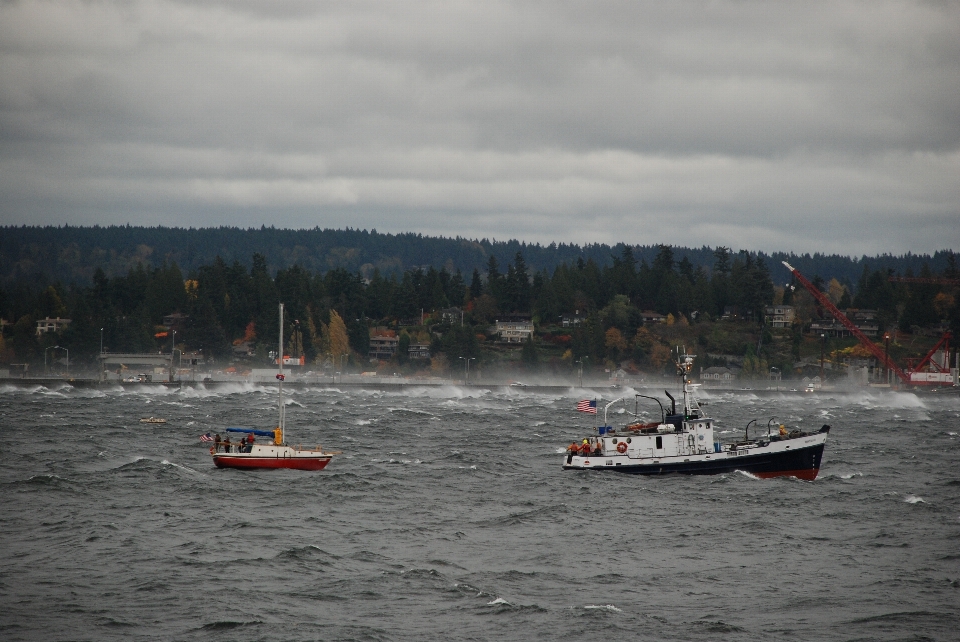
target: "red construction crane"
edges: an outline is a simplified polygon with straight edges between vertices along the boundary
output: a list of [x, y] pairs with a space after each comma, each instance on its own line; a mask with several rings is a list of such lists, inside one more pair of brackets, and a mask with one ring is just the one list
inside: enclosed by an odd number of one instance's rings
[[[925, 381], [920, 381], [918, 377], [912, 376], [919, 373], [921, 368], [928, 366], [932, 368], [933, 372], [927, 371], [932, 375], [948, 375], [950, 372], [950, 367], [948, 362], [950, 353], [949, 340], [952, 335], [948, 330], [944, 334], [939, 341], [918, 364], [914, 367], [908, 359], [908, 365], [911, 375], [912, 383], [928, 383]], [[933, 359], [937, 353], [942, 349], [945, 356], [945, 364], [939, 363]], [[942, 383], [943, 378], [934, 376], [932, 383]]]
[[853, 334], [885, 367], [893, 371], [905, 383], [910, 383], [910, 376], [899, 368], [880, 347], [875, 344], [826, 297], [823, 293], [787, 262], [782, 262], [793, 275], [813, 296], [825, 308]]

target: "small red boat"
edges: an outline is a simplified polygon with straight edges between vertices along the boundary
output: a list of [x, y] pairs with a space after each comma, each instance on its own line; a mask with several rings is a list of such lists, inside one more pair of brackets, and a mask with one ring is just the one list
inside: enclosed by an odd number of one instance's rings
[[[299, 445], [293, 446], [285, 444], [285, 410], [283, 392], [283, 306], [282, 302], [279, 306], [280, 322], [280, 345], [279, 372], [276, 376], [279, 384], [279, 398], [278, 407], [279, 419], [278, 426], [272, 430], [260, 430], [236, 427], [227, 428], [226, 432], [245, 434], [237, 444], [227, 441], [216, 443], [210, 450], [215, 465], [220, 468], [263, 469], [290, 469], [314, 471], [322, 470], [338, 452], [324, 452], [319, 444], [314, 448], [304, 448]], [[270, 437], [271, 441], [267, 443], [256, 443], [255, 436]]]
[[299, 446], [295, 447], [275, 444], [261, 445], [253, 443], [249, 452], [213, 452], [213, 459], [216, 466], [222, 468], [242, 468], [261, 469], [282, 468], [315, 471], [322, 470], [330, 461], [334, 453], [324, 452], [318, 447], [314, 449], [303, 449]]

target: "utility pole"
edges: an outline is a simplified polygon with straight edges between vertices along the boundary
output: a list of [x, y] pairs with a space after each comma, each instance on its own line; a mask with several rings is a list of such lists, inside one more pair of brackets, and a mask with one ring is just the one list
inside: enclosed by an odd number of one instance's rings
[[820, 371], [820, 380], [821, 388], [823, 388], [824, 383], [825, 379], [824, 370], [824, 354], [826, 335], [823, 333], [821, 333], [820, 338], [821, 338]]

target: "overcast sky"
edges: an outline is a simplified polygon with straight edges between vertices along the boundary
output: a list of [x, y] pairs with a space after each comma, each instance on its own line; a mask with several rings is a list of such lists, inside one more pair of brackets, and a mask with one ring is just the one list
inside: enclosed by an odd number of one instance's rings
[[866, 254], [960, 250], [960, 2], [752, 2], [748, 1], [656, 2], [472, 2], [148, 1], [0, 0], [0, 224], [130, 224], [182, 226], [346, 227], [506, 240], [729, 246], [735, 249]]

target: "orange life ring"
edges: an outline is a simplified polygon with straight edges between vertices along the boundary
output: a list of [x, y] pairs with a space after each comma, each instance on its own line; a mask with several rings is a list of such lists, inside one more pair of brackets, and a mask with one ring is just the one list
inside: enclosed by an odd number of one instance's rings
[[627, 448], [627, 446], [626, 442], [622, 441], [620, 441], [617, 445], [617, 451], [622, 454], [626, 452]]

